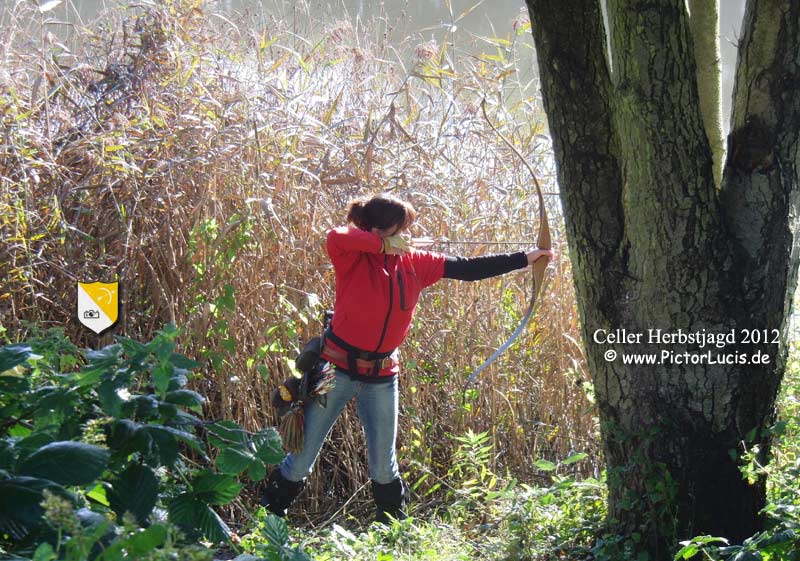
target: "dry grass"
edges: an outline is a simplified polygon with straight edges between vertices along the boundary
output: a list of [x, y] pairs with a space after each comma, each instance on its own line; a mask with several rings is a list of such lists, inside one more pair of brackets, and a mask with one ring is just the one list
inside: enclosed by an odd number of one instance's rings
[[[333, 275], [322, 245], [327, 229], [343, 222], [346, 202], [359, 193], [386, 190], [411, 200], [421, 212], [414, 234], [461, 240], [484, 240], [486, 245], [438, 246], [433, 249], [464, 255], [516, 250], [514, 246], [489, 246], [490, 241], [534, 240], [538, 225], [535, 193], [522, 165], [486, 125], [478, 106], [485, 95], [492, 118], [539, 170], [548, 191], [556, 191], [539, 100], [514, 80], [516, 37], [509, 24], [509, 42], [481, 39], [494, 56], [499, 51], [507, 58], [466, 57], [447, 43], [386, 43], [379, 32], [365, 33], [344, 22], [321, 23], [307, 11], [292, 21], [271, 18], [262, 26], [201, 10], [201, 3], [174, 2], [171, 9], [145, 0], [103, 19], [72, 53], [46, 33], [53, 25], [26, 2], [3, 15], [0, 96], [3, 141], [0, 150], [0, 279], [0, 321], [16, 339], [24, 336], [23, 319], [42, 325], [67, 325], [75, 343], [93, 347], [113, 342], [111, 332], [147, 339], [166, 320], [187, 328], [184, 352], [207, 359], [208, 367], [196, 384], [212, 398], [208, 416], [233, 418], [253, 428], [276, 423], [267, 398], [274, 383], [285, 376], [294, 347], [318, 331], [320, 310], [332, 305]], [[400, 455], [410, 480], [431, 472], [428, 485], [446, 473], [455, 433], [490, 430], [496, 447], [496, 467], [526, 481], [536, 477], [535, 458], [561, 459], [573, 451], [587, 451], [599, 463], [594, 410], [589, 401], [569, 264], [557, 196], [546, 196], [559, 257], [552, 266], [535, 320], [517, 344], [483, 374], [467, 410], [461, 407], [460, 389], [467, 374], [509, 335], [521, 315], [530, 292], [530, 274], [513, 274], [476, 283], [441, 281], [422, 298], [411, 336], [403, 346]], [[347, 510], [359, 513], [367, 501], [364, 445], [353, 409], [348, 409], [326, 444], [303, 507], [313, 517], [362, 489]], [[123, 286], [121, 317], [114, 329], [96, 339], [75, 320], [75, 281], [115, 279]]]

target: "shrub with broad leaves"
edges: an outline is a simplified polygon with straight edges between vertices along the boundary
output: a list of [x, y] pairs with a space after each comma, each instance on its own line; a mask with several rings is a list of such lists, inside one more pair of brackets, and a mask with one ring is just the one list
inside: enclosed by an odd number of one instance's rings
[[[0, 540], [5, 550], [39, 559], [57, 558], [60, 549], [72, 551], [73, 558], [131, 559], [148, 551], [165, 551], [176, 544], [176, 531], [186, 540], [231, 543], [232, 531], [214, 508], [232, 503], [243, 487], [239, 475], [256, 483], [265, 477], [267, 466], [278, 463], [284, 457], [278, 432], [272, 427], [253, 433], [230, 421], [205, 421], [200, 418], [205, 397], [187, 387], [193, 371], [202, 365], [175, 351], [175, 342], [180, 332], [170, 323], [146, 344], [118, 335], [115, 343], [98, 350], [79, 351], [59, 332], [38, 333], [28, 341], [0, 347]], [[84, 363], [76, 370], [62, 373], [62, 365], [77, 365], [82, 353]]]

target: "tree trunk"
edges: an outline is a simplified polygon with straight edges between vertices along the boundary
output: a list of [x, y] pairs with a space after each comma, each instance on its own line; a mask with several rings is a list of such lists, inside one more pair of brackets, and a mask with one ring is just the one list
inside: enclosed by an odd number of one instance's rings
[[[715, 188], [712, 152], [703, 122], [693, 41], [684, 0], [608, 0], [613, 77], [606, 60], [606, 40], [599, 0], [528, 0], [543, 92], [553, 143], [584, 339], [601, 418], [609, 486], [609, 523], [612, 530], [626, 535], [653, 559], [670, 559], [678, 540], [706, 533], [740, 541], [759, 529], [759, 512], [765, 501], [764, 481], [749, 486], [738, 469], [741, 444], [760, 444], [763, 457], [769, 446], [761, 431], [773, 420], [775, 398], [785, 366], [789, 305], [797, 283], [798, 149], [798, 69], [800, 4], [789, 0], [750, 1], [746, 17], [729, 154], [721, 190]], [[660, 329], [664, 333], [734, 334], [735, 342], [720, 348], [683, 341], [651, 342], [648, 335]], [[615, 342], [594, 336], [623, 329], [639, 341]], [[711, 361], [750, 359], [759, 352], [769, 356], [770, 364], [715, 363]], [[657, 360], [650, 365], [624, 363], [623, 357], [650, 354]], [[747, 344], [745, 338], [752, 331], [777, 343]]]

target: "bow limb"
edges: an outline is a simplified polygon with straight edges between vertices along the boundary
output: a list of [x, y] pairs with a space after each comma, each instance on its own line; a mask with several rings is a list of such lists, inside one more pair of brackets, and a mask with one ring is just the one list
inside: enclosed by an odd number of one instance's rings
[[[507, 349], [508, 349], [524, 330], [532, 317], [537, 297], [543, 284], [545, 272], [548, 260], [539, 258], [532, 264], [533, 274], [533, 283], [531, 297], [528, 307], [520, 323], [510, 337], [485, 361], [471, 373], [464, 385], [464, 392], [469, 387], [481, 372]], [[548, 219], [545, 207], [542, 190], [535, 172], [532, 167], [518, 149], [496, 128], [487, 115], [485, 106], [486, 102], [485, 97], [481, 103], [483, 114], [487, 122], [493, 130], [503, 141], [520, 159], [532, 177], [537, 193], [539, 205], [539, 230], [537, 238], [537, 246], [541, 249], [551, 249], [551, 238]]]

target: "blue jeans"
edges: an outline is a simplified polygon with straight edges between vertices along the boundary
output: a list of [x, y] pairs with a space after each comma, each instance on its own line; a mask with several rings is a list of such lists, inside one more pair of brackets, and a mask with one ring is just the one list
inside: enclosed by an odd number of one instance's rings
[[289, 453], [279, 465], [282, 476], [292, 481], [299, 481], [310, 474], [323, 444], [333, 425], [349, 401], [355, 396], [357, 413], [366, 438], [370, 477], [374, 481], [381, 484], [389, 483], [400, 476], [395, 450], [398, 414], [398, 381], [396, 376], [390, 382], [368, 383], [352, 380], [348, 374], [337, 368], [335, 372], [335, 386], [327, 395], [327, 405], [323, 408], [318, 400], [313, 402], [305, 409], [304, 440], [303, 449], [298, 453]]

